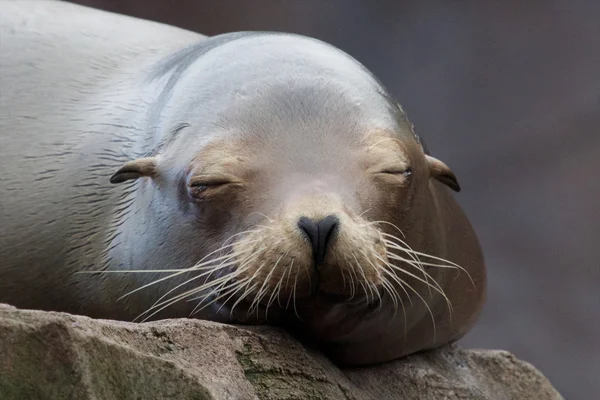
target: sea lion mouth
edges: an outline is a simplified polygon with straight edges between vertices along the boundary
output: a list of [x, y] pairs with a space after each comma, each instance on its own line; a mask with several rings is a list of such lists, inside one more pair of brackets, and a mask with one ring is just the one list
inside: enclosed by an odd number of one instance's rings
[[365, 293], [361, 295], [350, 295], [342, 293], [333, 293], [322, 290], [318, 290], [314, 293], [313, 297], [324, 300], [330, 303], [335, 304], [358, 305], [366, 303], [369, 307], [378, 306], [381, 302], [384, 295], [384, 291], [383, 288], [377, 288], [377, 291], [373, 291], [372, 293]]
[[317, 291], [315, 294], [316, 297], [319, 297], [324, 299], [332, 303], [349, 303], [353, 301], [352, 297], [347, 295], [348, 294], [331, 293], [323, 291]]

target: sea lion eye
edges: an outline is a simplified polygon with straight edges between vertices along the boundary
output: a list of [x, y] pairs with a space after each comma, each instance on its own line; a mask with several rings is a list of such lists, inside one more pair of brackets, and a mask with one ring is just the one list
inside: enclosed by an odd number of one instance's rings
[[231, 183], [230, 181], [219, 179], [193, 178], [192, 178], [188, 184], [188, 188], [189, 192], [192, 197], [201, 198], [206, 197], [207, 193], [215, 189], [222, 187]]
[[408, 167], [407, 168], [399, 169], [388, 169], [380, 172], [383, 174], [396, 175], [403, 175], [406, 177], [412, 175], [412, 168]]

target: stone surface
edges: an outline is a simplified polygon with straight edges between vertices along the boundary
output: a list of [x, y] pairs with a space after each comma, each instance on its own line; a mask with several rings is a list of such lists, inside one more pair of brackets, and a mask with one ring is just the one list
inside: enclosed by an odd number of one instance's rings
[[169, 320], [140, 324], [94, 319], [61, 313], [21, 310], [0, 304], [0, 399], [121, 399], [271, 399], [275, 400], [308, 399], [366, 399], [511, 399], [528, 400], [563, 399], [545, 377], [532, 366], [503, 351], [464, 350], [454, 345], [382, 365], [365, 368], [339, 369], [318, 352], [302, 345], [280, 329], [269, 327], [242, 327], [188, 319]]

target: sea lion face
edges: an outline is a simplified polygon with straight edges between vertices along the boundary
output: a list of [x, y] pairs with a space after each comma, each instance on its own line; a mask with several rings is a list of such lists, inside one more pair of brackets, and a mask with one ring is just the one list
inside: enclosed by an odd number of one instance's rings
[[[161, 177], [162, 185], [177, 193], [178, 207], [173, 209], [185, 223], [187, 246], [197, 246], [196, 266], [176, 266], [205, 276], [207, 280], [189, 293], [199, 295], [201, 307], [224, 307], [235, 322], [259, 311], [276, 315], [295, 314], [304, 319], [317, 318], [337, 306], [375, 313], [385, 301], [398, 306], [403, 278], [396, 272], [397, 264], [414, 258], [409, 246], [418, 246], [420, 239], [404, 238], [404, 230], [419, 231], [430, 201], [427, 192], [430, 178], [436, 178], [452, 185], [456, 180], [447, 167], [424, 153], [401, 109], [386, 91], [360, 64], [341, 52], [323, 44], [294, 37], [289, 44], [284, 36], [248, 43], [230, 50], [239, 61], [239, 66], [226, 64], [228, 50], [213, 51], [210, 71], [221, 71], [219, 76], [205, 76], [205, 68], [188, 75], [172, 97], [187, 97], [172, 113], [171, 126], [186, 126], [157, 157], [127, 164], [112, 179], [146, 176]], [[183, 88], [212, 86], [222, 75], [228, 78], [213, 95], [191, 96]], [[219, 104], [210, 114], [198, 97]], [[290, 64], [289, 68], [271, 66], [274, 58]]]
[[[401, 298], [401, 282], [407, 278], [396, 271], [396, 264], [415, 256], [399, 249], [408, 249], [402, 232], [408, 228], [419, 229], [419, 217], [426, 211], [427, 200], [424, 195], [421, 204], [414, 205], [416, 195], [427, 189], [430, 172], [426, 156], [414, 139], [409, 141], [396, 131], [345, 122], [334, 125], [330, 123], [333, 111], [325, 105], [304, 109], [305, 119], [286, 109], [287, 124], [272, 124], [272, 118], [282, 119], [275, 108], [261, 126], [248, 114], [250, 124], [238, 115], [230, 134], [217, 136], [196, 153], [185, 173], [185, 190], [181, 200], [190, 217], [197, 220], [205, 235], [209, 231], [219, 239], [225, 257], [213, 265], [215, 279], [208, 283], [210, 302], [223, 306], [225, 310], [267, 318], [289, 313], [307, 319], [337, 307], [371, 313], [378, 312], [384, 301], [397, 308]], [[289, 100], [298, 93], [283, 93]]]
[[[191, 204], [192, 213], [205, 220], [216, 219], [213, 224], [225, 231], [236, 234], [231, 250], [237, 260], [230, 272], [233, 279], [222, 287], [240, 290], [253, 305], [296, 304], [317, 295], [333, 302], [365, 303], [378, 301], [382, 293], [395, 287], [385, 244], [393, 234], [394, 226], [402, 225], [403, 209], [409, 209], [413, 191], [413, 161], [407, 155], [402, 142], [385, 133], [377, 132], [358, 136], [353, 140], [327, 140], [327, 132], [322, 132], [295, 144], [288, 138], [271, 138], [268, 146], [257, 146], [244, 140], [225, 139], [204, 148], [193, 162], [187, 177], [187, 199]], [[314, 146], [319, 154], [307, 153]]]

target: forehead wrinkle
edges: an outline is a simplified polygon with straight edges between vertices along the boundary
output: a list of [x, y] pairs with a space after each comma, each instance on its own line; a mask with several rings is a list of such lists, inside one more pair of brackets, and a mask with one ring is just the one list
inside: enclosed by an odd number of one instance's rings
[[211, 141], [201, 150], [195, 154], [192, 163], [198, 172], [227, 172], [231, 173], [232, 168], [243, 164], [248, 160], [244, 153], [244, 147], [241, 141], [228, 138]]
[[385, 149], [389, 149], [390, 146], [381, 144], [392, 141], [392, 148], [395, 148], [401, 152], [406, 153], [408, 149], [406, 143], [401, 139], [396, 136], [393, 132], [386, 129], [375, 129], [367, 132], [361, 140], [361, 144], [367, 145], [366, 149], [369, 150]]

